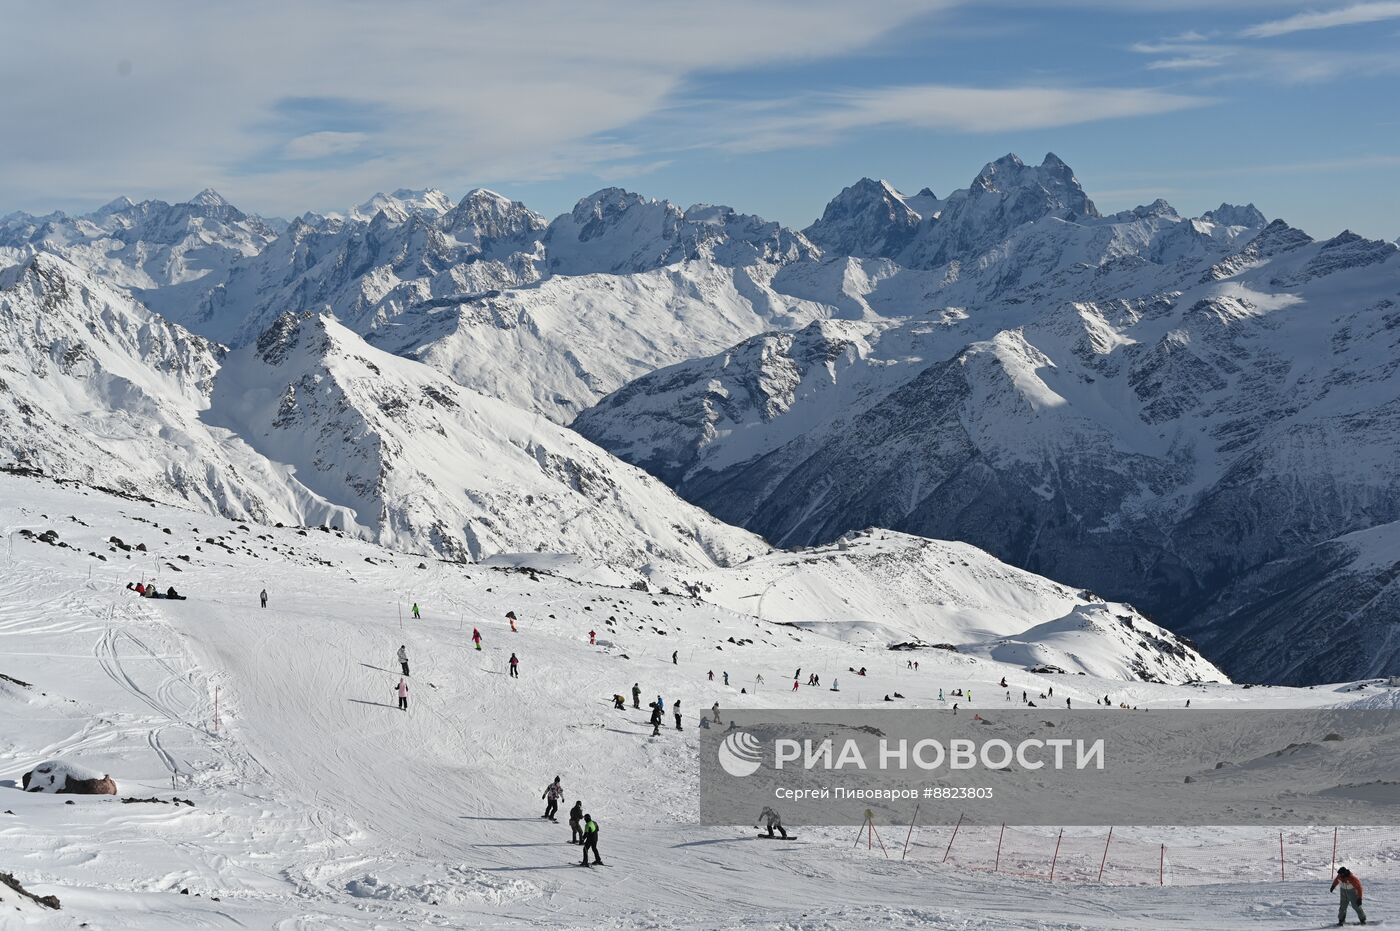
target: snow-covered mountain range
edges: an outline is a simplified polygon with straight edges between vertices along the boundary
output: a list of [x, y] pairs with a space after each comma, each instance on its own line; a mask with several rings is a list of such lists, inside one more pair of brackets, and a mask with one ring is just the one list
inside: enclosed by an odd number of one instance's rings
[[[185, 204], [118, 200], [87, 216], [0, 216], [0, 440], [8, 460], [266, 523], [329, 523], [402, 549], [476, 558], [503, 552], [565, 549], [655, 573], [698, 572], [768, 551], [741, 526], [780, 546], [822, 545], [869, 526], [974, 544], [1013, 565], [1135, 604], [1222, 652], [1227, 672], [1293, 681], [1399, 671], [1388, 647], [1398, 619], [1375, 597], [1395, 562], [1344, 577], [1349, 535], [1400, 519], [1397, 354], [1400, 264], [1396, 246], [1345, 234], [1319, 242], [1247, 205], [1184, 218], [1164, 200], [1105, 217], [1057, 156], [1029, 166], [1011, 154], [984, 167], [965, 190], [909, 195], [867, 178], [843, 190], [803, 232], [723, 207], [679, 205], [605, 188], [552, 221], [495, 192], [393, 191], [334, 216], [304, 214], [289, 223], [246, 215], [209, 190]], [[1340, 639], [1368, 647], [1339, 650], [1326, 673], [1271, 646], [1325, 619]], [[1324, 592], [1298, 601], [1289, 624], [1274, 619], [1292, 559], [1307, 562]], [[714, 520], [609, 453], [661, 478]]]

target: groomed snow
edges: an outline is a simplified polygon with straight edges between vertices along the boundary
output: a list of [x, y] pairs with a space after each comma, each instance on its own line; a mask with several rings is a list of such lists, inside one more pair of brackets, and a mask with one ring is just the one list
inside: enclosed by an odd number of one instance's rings
[[[914, 707], [938, 708], [937, 689], [972, 688], [976, 707], [1001, 703], [998, 678], [1086, 702], [1106, 691], [1138, 705], [1307, 707], [1394, 704], [1400, 691], [1350, 685], [1304, 689], [1174, 686], [1079, 676], [1041, 676], [988, 659], [921, 650], [919, 673], [906, 669], [906, 655], [765, 621], [696, 599], [575, 582], [546, 572], [581, 564], [565, 559], [496, 568], [424, 561], [330, 533], [245, 525], [28, 478], [0, 475], [0, 672], [29, 686], [0, 679], [0, 813], [0, 864], [35, 892], [60, 896], [62, 912], [0, 911], [3, 927], [137, 929], [248, 928], [671, 928], [1268, 929], [1318, 928], [1335, 912], [1320, 871], [1278, 884], [1240, 870], [1240, 858], [1261, 845], [1261, 831], [1177, 831], [1172, 843], [1215, 843], [1202, 874], [1220, 885], [1117, 888], [1072, 879], [1047, 882], [938, 864], [943, 835], [920, 829], [909, 861], [851, 846], [851, 830], [803, 827], [796, 843], [757, 842], [748, 830], [697, 827], [693, 720], [702, 707], [866, 707], [897, 688]], [[113, 775], [122, 796], [189, 799], [194, 805], [126, 804], [115, 798], [24, 794], [10, 785], [36, 762], [56, 756]], [[602, 870], [580, 870], [565, 826], [540, 821], [540, 793], [556, 773], [601, 825]], [[608, 699], [634, 684], [686, 709], [687, 731], [650, 740], [642, 711], [613, 711]], [[1396, 893], [1399, 840], [1364, 862], [1368, 904], [1378, 914]], [[787, 691], [785, 680], [795, 666], [842, 678], [842, 692]], [[409, 712], [394, 708], [397, 646], [406, 645], [411, 665]], [[161, 590], [173, 584], [189, 601], [141, 600], [124, 583], [154, 576]], [[19, 534], [54, 529], [62, 546]], [[897, 847], [902, 825], [881, 826], [886, 843]], [[522, 659], [518, 681], [505, 675], [512, 650]], [[730, 672], [731, 687], [706, 679], [708, 670]], [[840, 670], [869, 666], [858, 687]], [[473, 626], [484, 634], [483, 651], [470, 647]], [[509, 609], [520, 618], [516, 634], [503, 618]]]

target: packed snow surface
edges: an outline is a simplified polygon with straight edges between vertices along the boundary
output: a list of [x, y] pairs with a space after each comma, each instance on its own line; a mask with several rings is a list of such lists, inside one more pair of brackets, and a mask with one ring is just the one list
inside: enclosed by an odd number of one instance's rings
[[[1112, 887], [1072, 871], [1054, 882], [978, 872], [941, 860], [948, 830], [919, 828], [905, 860], [899, 859], [903, 825], [879, 826], [893, 857], [852, 845], [851, 830], [796, 826], [797, 842], [759, 842], [748, 829], [698, 827], [694, 717], [706, 707], [871, 707], [897, 689], [911, 706], [939, 710], [938, 689], [973, 689], [973, 709], [1003, 704], [998, 681], [1087, 703], [1104, 691], [1140, 707], [1291, 707], [1394, 706], [1396, 691], [1358, 683], [1308, 689], [1159, 684], [1126, 677], [1039, 675], [989, 654], [886, 650], [882, 644], [790, 625], [803, 611], [779, 606], [811, 593], [770, 583], [793, 569], [798, 582], [813, 554], [763, 559], [690, 581], [700, 598], [568, 579], [602, 567], [574, 558], [526, 555], [491, 567], [423, 560], [329, 531], [269, 528], [26, 477], [0, 476], [0, 559], [0, 813], [0, 868], [64, 904], [60, 913], [15, 906], [0, 888], [0, 926], [45, 928], [168, 929], [243, 927], [849, 928], [950, 927], [977, 929], [1286, 929], [1320, 926], [1336, 906], [1324, 887], [1326, 860], [1287, 882], [1269, 881], [1266, 832], [1233, 829], [1175, 832], [1171, 881], [1217, 885]], [[943, 547], [911, 558], [900, 539], [874, 540], [845, 551], [838, 578], [859, 582], [861, 558], [886, 567], [903, 558], [931, 584], [943, 573], [945, 601], [967, 584], [960, 605], [906, 611], [899, 589], [883, 594], [884, 623], [904, 633], [1037, 638], [1035, 618], [1057, 615], [1043, 641], [1054, 645], [1095, 602], [1003, 566], [969, 548]], [[155, 803], [20, 793], [15, 783], [36, 762], [57, 757], [114, 776], [126, 797], [161, 799]], [[565, 825], [540, 820], [540, 794], [554, 775], [600, 824], [603, 869], [583, 871]], [[650, 739], [644, 711], [612, 709], [609, 697], [633, 687], [683, 705], [687, 730]], [[1400, 889], [1392, 873], [1400, 848], [1389, 833], [1357, 860], [1375, 913]], [[794, 667], [842, 679], [842, 691], [786, 689]], [[409, 712], [396, 709], [399, 645], [410, 658]], [[189, 600], [142, 599], [124, 585], [148, 580]], [[1103, 837], [1070, 834], [1065, 849], [1097, 850]], [[1055, 835], [1017, 835], [1020, 856]], [[768, 589], [762, 609], [725, 606]], [[986, 629], [1001, 608], [1018, 612], [999, 629]], [[1208, 842], [1209, 856], [1188, 862], [1185, 851]], [[505, 674], [511, 652], [521, 659], [519, 680]], [[1261, 871], [1245, 869], [1255, 849], [1264, 851]], [[870, 668], [863, 679], [842, 672], [852, 665]], [[846, 619], [844, 607], [810, 620]]]

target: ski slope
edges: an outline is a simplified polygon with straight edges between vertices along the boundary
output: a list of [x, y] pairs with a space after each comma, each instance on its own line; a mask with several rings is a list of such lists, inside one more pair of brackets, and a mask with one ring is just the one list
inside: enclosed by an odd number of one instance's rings
[[[748, 830], [698, 827], [693, 721], [703, 707], [870, 707], [896, 688], [915, 706], [936, 708], [938, 689], [974, 688], [979, 706], [1001, 702], [998, 679], [1084, 701], [1107, 691], [1144, 706], [1243, 705], [1294, 707], [1394, 702], [1394, 690], [1346, 685], [1306, 689], [1181, 686], [1083, 676], [1038, 676], [991, 658], [921, 650], [919, 673], [904, 668], [909, 655], [772, 622], [701, 600], [575, 581], [522, 564], [485, 566], [427, 561], [328, 532], [231, 523], [202, 514], [23, 477], [0, 475], [0, 672], [29, 686], [0, 679], [0, 871], [14, 872], [32, 892], [60, 896], [61, 913], [15, 910], [0, 889], [0, 928], [190, 929], [195, 928], [830, 928], [1090, 929], [1319, 928], [1335, 911], [1321, 880], [1176, 888], [1115, 888], [982, 875], [851, 847], [850, 830], [801, 826], [799, 842], [758, 842]], [[188, 799], [192, 806], [18, 792], [14, 785], [36, 762], [54, 757], [113, 775], [122, 796]], [[580, 870], [566, 825], [541, 821], [539, 795], [555, 774], [601, 825], [602, 870]], [[652, 740], [642, 711], [614, 711], [608, 699], [636, 682], [645, 697], [666, 696], [668, 731]], [[406, 644], [413, 671], [409, 712], [394, 708], [395, 649]], [[1363, 877], [1377, 918], [1400, 888], [1378, 864]], [[786, 689], [796, 666], [842, 680], [842, 692]], [[188, 595], [188, 601], [142, 600], [123, 585], [151, 577]], [[688, 730], [670, 731], [669, 705], [681, 699]], [[518, 681], [505, 675], [512, 650], [522, 659]], [[22, 535], [54, 529], [61, 547]], [[841, 670], [867, 665], [859, 686]], [[1198, 835], [1218, 844], [1231, 833], [1211, 830]], [[469, 642], [474, 626], [485, 638], [480, 653]], [[705, 676], [729, 671], [731, 687]]]

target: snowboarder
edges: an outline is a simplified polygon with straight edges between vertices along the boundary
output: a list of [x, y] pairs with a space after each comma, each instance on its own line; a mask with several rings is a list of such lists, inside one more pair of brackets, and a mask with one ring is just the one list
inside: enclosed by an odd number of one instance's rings
[[[726, 670], [723, 674], [723, 682], [725, 686], [729, 686], [729, 675]], [[761, 674], [758, 678], [758, 682], [762, 682]]]
[[518, 669], [519, 661], [514, 651], [509, 658], [509, 675], [513, 678], [518, 678]]
[[583, 832], [581, 828], [581, 820], [584, 814], [581, 800], [577, 800], [569, 813], [569, 824], [571, 828], [571, 844], [583, 844]]
[[966, 699], [970, 702], [972, 698], [971, 691], [969, 688], [966, 693]]
[[640, 708], [639, 700], [641, 691], [638, 683], [634, 683], [632, 690], [633, 706], [635, 710]]
[[919, 662], [916, 660], [914, 663], [914, 670], [917, 671], [919, 670]]
[[801, 667], [798, 667], [795, 672], [793, 678], [796, 679], [800, 677]]
[[506, 617], [509, 621], [511, 632], [518, 632], [516, 624], [517, 617], [513, 611], [508, 611]]
[[473, 629], [472, 640], [477, 651], [481, 650], [482, 637], [478, 628], [474, 627]]
[[408, 711], [408, 685], [403, 677], [401, 678], [396, 688], [398, 699], [398, 706], [400, 710]]
[[663, 713], [665, 708], [664, 701], [661, 695], [658, 694], [656, 701], [656, 705]]
[[720, 707], [717, 700], [712, 706], [713, 720], [715, 724], [721, 724], [720, 711]]
[[581, 866], [589, 866], [588, 855], [590, 849], [593, 853], [595, 865], [602, 865], [597, 846], [598, 842], [599, 826], [590, 814], [585, 814], [583, 826], [583, 858]]
[[678, 651], [673, 651], [672, 657], [673, 665], [678, 665]]
[[702, 714], [699, 720], [699, 727], [702, 729], [710, 729], [710, 722], [709, 718]]
[[673, 705], [673, 711], [675, 722], [675, 728], [678, 732], [682, 730], [682, 718], [681, 703], [678, 698]]
[[1004, 690], [1007, 686], [1007, 679], [1003, 676], [1000, 681], [1000, 685]]
[[1028, 701], [1027, 691], [1023, 690], [1022, 695], [1022, 699], [1023, 703]]
[[650, 704], [651, 711], [650, 722], [653, 727], [652, 737], [659, 736], [663, 712], [659, 705], [655, 702]]
[[771, 807], [765, 806], [760, 814], [760, 821], [767, 829], [767, 837], [773, 837], [775, 829], [780, 833], [782, 838], [786, 839], [788, 836], [782, 824], [779, 814]]
[[412, 615], [413, 619], [421, 619], [421, 614], [419, 606], [415, 601], [412, 605]]
[[590, 646], [596, 645], [596, 630], [590, 630], [589, 633]]
[[540, 798], [547, 800], [546, 808], [542, 818], [557, 821], [556, 815], [559, 803], [563, 796], [563, 791], [560, 776], [556, 776], [553, 782], [548, 786]]
[[623, 695], [614, 693], [613, 702], [616, 710], [625, 710], [625, 699]]
[[1050, 687], [1048, 691], [1048, 697], [1054, 698], [1053, 697], [1053, 687]]
[[1186, 708], [1190, 708], [1191, 704], [1191, 700], [1187, 699], [1185, 706]]
[[409, 664], [405, 645], [401, 645], [398, 649], [397, 654], [397, 658], [402, 668], [402, 676], [409, 677], [410, 673], [409, 668]]
[[1071, 698], [1068, 697], [1065, 699], [1066, 707], [1068, 709], [1072, 708], [1071, 702]]
[[837, 679], [833, 679], [833, 685], [830, 690], [835, 692], [839, 691], [839, 678]]
[[715, 677], [712, 669], [708, 673], [708, 681], [714, 681]]
[[[268, 600], [268, 594], [265, 588], [260, 593], [260, 603], [262, 608], [266, 608]], [[138, 592], [140, 589], [138, 585]]]
[[952, 708], [952, 712], [955, 716], [958, 713], [959, 705], [958, 703], [953, 703]]
[[943, 691], [940, 687], [937, 700], [941, 702], [945, 700]]
[[1365, 925], [1367, 920], [1362, 904], [1363, 898], [1363, 892], [1362, 885], [1358, 878], [1345, 867], [1339, 867], [1329, 891], [1337, 890], [1340, 884], [1340, 893], [1338, 919], [1338, 927], [1345, 924], [1348, 906], [1354, 909], [1360, 924]]

